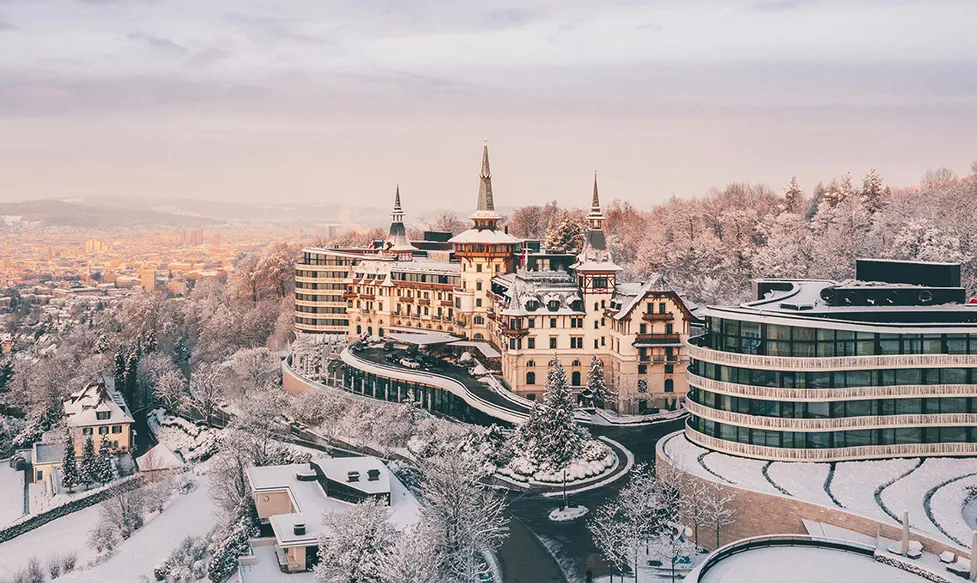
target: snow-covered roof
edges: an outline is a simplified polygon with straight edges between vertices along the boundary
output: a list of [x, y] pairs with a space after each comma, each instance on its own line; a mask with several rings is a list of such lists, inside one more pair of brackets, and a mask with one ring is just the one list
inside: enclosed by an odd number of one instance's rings
[[[68, 425], [74, 427], [84, 427], [135, 422], [121, 394], [106, 387], [104, 381], [96, 381], [87, 385], [82, 389], [70, 395], [63, 405]], [[103, 419], [99, 419], [99, 413], [105, 413], [109, 415]]]
[[478, 243], [491, 244], [515, 244], [520, 242], [519, 239], [503, 231], [495, 229], [483, 229], [471, 228], [451, 238], [448, 242], [454, 244]]
[[396, 342], [421, 346], [444, 344], [452, 343], [459, 338], [448, 334], [435, 332], [413, 333], [406, 333], [388, 332], [386, 335], [389, 340]]
[[[310, 464], [293, 464], [277, 466], [253, 467], [248, 470], [249, 480], [256, 495], [261, 495], [261, 491], [288, 491], [295, 512], [273, 515], [269, 519], [278, 544], [284, 547], [309, 546], [317, 544], [318, 537], [329, 533], [322, 520], [324, 514], [344, 512], [351, 507], [352, 503], [329, 497], [318, 481], [304, 478], [317, 476], [316, 467], [326, 477], [369, 494], [390, 494], [390, 522], [400, 529], [419, 520], [419, 508], [416, 500], [397, 478], [391, 474], [380, 459], [370, 456], [345, 458], [317, 458]], [[349, 471], [360, 472], [359, 482], [347, 482]], [[369, 470], [380, 470], [379, 480], [368, 481]], [[299, 524], [305, 524], [305, 533], [297, 535], [294, 527]]]
[[34, 443], [32, 449], [32, 464], [37, 465], [56, 463], [60, 463], [64, 457], [64, 448], [61, 444], [47, 443]]
[[185, 463], [182, 456], [172, 451], [163, 444], [158, 444], [151, 449], [146, 453], [136, 459], [137, 465], [141, 471], [178, 469], [185, 467]]
[[[581, 300], [578, 287], [575, 278], [568, 273], [561, 271], [539, 271], [519, 270], [510, 278], [501, 277], [493, 279], [504, 287], [503, 295], [505, 299], [501, 314], [511, 316], [582, 315], [583, 311], [573, 309], [572, 304]], [[555, 302], [557, 309], [550, 310], [550, 302]], [[533, 303], [537, 304], [535, 308], [531, 307]]]

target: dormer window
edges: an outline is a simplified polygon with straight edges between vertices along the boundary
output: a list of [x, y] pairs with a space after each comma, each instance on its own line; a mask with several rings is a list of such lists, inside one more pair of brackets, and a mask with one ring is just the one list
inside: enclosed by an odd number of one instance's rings
[[551, 300], [547, 302], [547, 306], [550, 311], [556, 311], [560, 308], [560, 304], [559, 300]]
[[110, 417], [111, 413], [108, 411], [97, 411], [96, 414], [96, 419], [99, 420], [108, 420]]
[[526, 309], [530, 311], [534, 311], [539, 308], [539, 303], [536, 299], [531, 299], [526, 302]]

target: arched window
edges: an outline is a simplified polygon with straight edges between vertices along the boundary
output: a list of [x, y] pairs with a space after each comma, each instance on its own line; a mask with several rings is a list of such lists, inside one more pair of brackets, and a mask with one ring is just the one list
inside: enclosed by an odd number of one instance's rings
[[535, 366], [535, 362], [532, 360], [530, 360], [526, 362], [526, 366], [529, 367], [533, 367]]
[[474, 339], [479, 340], [484, 339], [483, 335], [481, 333], [477, 333], [474, 335]]
[[536, 380], [535, 376], [535, 372], [531, 371], [530, 371], [526, 373], [526, 384], [529, 385], [534, 385]]
[[359, 335], [362, 334], [362, 326], [358, 325], [357, 326], [356, 328], [358, 336]]
[[484, 318], [481, 316], [475, 316], [474, 319], [474, 323], [478, 325], [480, 325], [484, 324]]
[[599, 306], [598, 302], [595, 301], [594, 306], [594, 311], [598, 311], [599, 310]]
[[581, 375], [580, 371], [573, 371], [571, 375], [571, 386], [581, 386]]
[[576, 367], [582, 366], [581, 365], [581, 363], [579, 359], [574, 359], [571, 366]]
[[669, 393], [674, 392], [674, 383], [672, 379], [666, 379], [664, 382], [664, 392]]

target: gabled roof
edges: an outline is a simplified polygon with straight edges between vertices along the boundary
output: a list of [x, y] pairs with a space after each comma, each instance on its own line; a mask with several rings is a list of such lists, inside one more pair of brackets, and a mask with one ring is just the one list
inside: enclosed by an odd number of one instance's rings
[[[121, 394], [106, 387], [104, 381], [100, 380], [88, 384], [82, 389], [70, 395], [68, 399], [63, 402], [64, 411], [67, 418], [67, 425], [74, 427], [83, 427], [127, 423], [133, 423], [134, 421]], [[98, 412], [108, 412], [109, 416], [105, 419], [98, 419]]]

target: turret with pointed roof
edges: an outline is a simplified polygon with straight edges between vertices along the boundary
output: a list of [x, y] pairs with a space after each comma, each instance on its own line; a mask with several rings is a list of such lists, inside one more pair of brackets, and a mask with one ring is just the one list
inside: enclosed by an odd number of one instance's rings
[[452, 238], [449, 242], [456, 243], [516, 244], [519, 240], [505, 232], [498, 231], [498, 223], [502, 217], [495, 211], [487, 144], [487, 140], [483, 146], [483, 151], [478, 198], [476, 210], [470, 217], [474, 223], [472, 228]]
[[412, 245], [408, 239], [403, 221], [404, 213], [401, 205], [401, 201], [398, 182], [395, 197], [394, 206], [390, 216], [392, 220], [385, 248], [386, 251], [395, 254], [400, 257], [410, 258], [417, 248]]
[[588, 226], [584, 246], [577, 258], [577, 262], [573, 267], [578, 271], [611, 272], [619, 271], [621, 268], [614, 263], [610, 253], [607, 248], [606, 239], [603, 229], [604, 216], [600, 206], [598, 189], [597, 174], [595, 170], [591, 210], [587, 216]]

